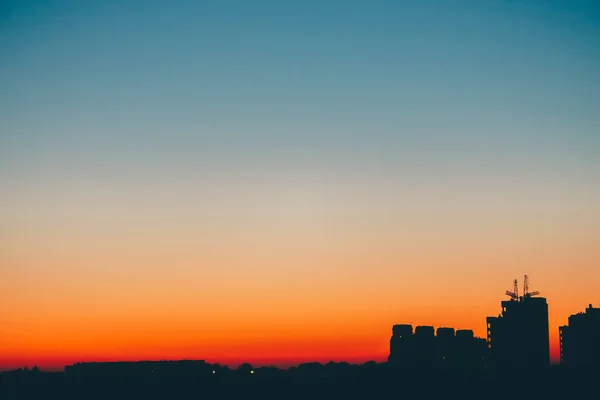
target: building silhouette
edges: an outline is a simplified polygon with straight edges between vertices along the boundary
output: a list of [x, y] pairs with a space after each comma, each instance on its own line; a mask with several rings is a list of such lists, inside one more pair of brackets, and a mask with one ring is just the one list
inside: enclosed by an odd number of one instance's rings
[[588, 368], [598, 368], [600, 359], [600, 308], [594, 308], [590, 303], [588, 308], [583, 312], [571, 315], [568, 319], [568, 325], [559, 327], [560, 341], [560, 352], [561, 364], [567, 367]]
[[510, 301], [501, 301], [502, 313], [497, 317], [487, 317], [487, 338], [489, 350], [489, 358], [492, 366], [498, 368], [542, 368], [549, 367], [550, 363], [548, 312], [548, 305], [545, 298], [537, 297], [538, 292], [528, 292], [528, 278], [525, 274], [523, 297], [518, 295], [518, 289], [517, 280], [514, 280], [514, 289], [505, 293], [511, 297]]
[[473, 330], [457, 330], [447, 327], [441, 327], [435, 330], [433, 326], [418, 326], [413, 330], [412, 324], [393, 325], [390, 343], [390, 353], [388, 360], [390, 366], [404, 368], [480, 368], [485, 367], [487, 348], [485, 339], [474, 337]]
[[396, 366], [409, 367], [413, 367], [413, 361], [415, 358], [416, 352], [412, 342], [413, 333], [413, 329], [412, 325], [406, 324], [400, 324], [398, 325], [394, 325], [392, 329], [392, 336], [390, 340], [390, 354], [388, 358], [388, 362]]
[[207, 374], [212, 372], [213, 367], [203, 360], [175, 360], [173, 361], [146, 361], [124, 362], [81, 362], [65, 367], [65, 372], [70, 375], [91, 376], [129, 376], [146, 375], [150, 374], [155, 375], [188, 375]]

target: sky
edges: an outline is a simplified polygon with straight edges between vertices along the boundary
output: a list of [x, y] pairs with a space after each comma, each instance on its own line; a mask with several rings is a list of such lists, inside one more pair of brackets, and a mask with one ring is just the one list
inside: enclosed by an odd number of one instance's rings
[[558, 326], [591, 303], [600, 307], [600, 53], [600, 5], [595, 1], [353, 1], [208, 1], [21, 1], [0, 2], [0, 368], [38, 365], [54, 369], [76, 361], [198, 358], [220, 363], [290, 364], [303, 361], [385, 361], [393, 324], [450, 326], [486, 337], [485, 317], [499, 314], [513, 279], [529, 274], [531, 287], [549, 300], [552, 356], [557, 360]]

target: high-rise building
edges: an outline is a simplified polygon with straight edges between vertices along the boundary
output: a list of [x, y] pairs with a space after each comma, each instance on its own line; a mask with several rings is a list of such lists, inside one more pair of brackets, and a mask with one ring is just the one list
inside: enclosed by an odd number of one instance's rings
[[417, 326], [412, 340], [416, 357], [413, 359], [417, 367], [422, 368], [426, 368], [435, 365], [435, 338], [435, 330], [433, 326]]
[[415, 349], [412, 343], [413, 329], [412, 325], [406, 324], [400, 324], [398, 325], [394, 325], [392, 331], [392, 336], [390, 340], [390, 354], [388, 360], [389, 363], [397, 366], [408, 367], [412, 367], [414, 357]]
[[488, 361], [487, 352], [487, 344], [485, 338], [474, 337], [474, 332], [471, 330], [457, 330], [455, 339], [454, 350], [452, 361], [455, 366], [463, 368], [478, 367], [482, 367], [487, 366]]
[[561, 364], [568, 367], [585, 367], [587, 368], [600, 366], [600, 308], [595, 308], [590, 304], [585, 313], [581, 312], [570, 316], [568, 320], [568, 325], [559, 327], [560, 341], [560, 350]]
[[527, 276], [525, 276], [524, 295], [518, 297], [517, 280], [514, 281], [514, 290], [505, 292], [512, 300], [501, 302], [502, 312], [498, 317], [487, 317], [487, 338], [491, 365], [497, 368], [544, 368], [550, 365], [549, 327], [548, 322], [548, 305], [545, 298], [537, 297], [538, 292], [528, 292]]

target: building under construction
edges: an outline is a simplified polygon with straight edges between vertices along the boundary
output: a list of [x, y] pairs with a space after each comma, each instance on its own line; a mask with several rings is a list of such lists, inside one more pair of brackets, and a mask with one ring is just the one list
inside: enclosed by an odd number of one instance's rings
[[511, 300], [501, 302], [502, 312], [498, 317], [487, 317], [487, 336], [489, 352], [490, 366], [503, 369], [512, 368], [545, 368], [550, 366], [548, 311], [548, 305], [545, 298], [537, 297], [539, 293], [529, 291], [527, 274], [524, 276], [523, 295], [519, 296], [518, 283], [515, 279], [513, 290], [505, 292]]
[[570, 316], [568, 320], [568, 325], [559, 327], [560, 339], [560, 350], [561, 364], [567, 367], [584, 368], [598, 368], [600, 365], [600, 308], [595, 308], [590, 304], [585, 313], [581, 312]]
[[394, 367], [411, 368], [480, 368], [485, 366], [486, 346], [485, 339], [474, 337], [473, 330], [457, 330], [453, 328], [439, 327], [436, 332], [433, 326], [417, 326], [414, 331], [412, 325], [394, 325], [390, 345], [390, 354], [388, 360], [389, 364]]

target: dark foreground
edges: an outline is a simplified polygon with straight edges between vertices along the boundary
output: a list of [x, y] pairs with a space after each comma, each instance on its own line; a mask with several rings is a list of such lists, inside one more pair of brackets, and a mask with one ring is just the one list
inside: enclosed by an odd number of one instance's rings
[[476, 399], [573, 399], [596, 398], [600, 392], [600, 375], [593, 370], [571, 371], [558, 368], [552, 368], [542, 372], [523, 371], [437, 371], [393, 370], [384, 365], [350, 368], [342, 370], [328, 370], [321, 368], [287, 371], [271, 369], [257, 369], [252, 373], [233, 372], [229, 374], [213, 374], [201, 376], [108, 376], [73, 376], [65, 373], [3, 374], [0, 378], [0, 399], [186, 399], [242, 398], [247, 399], [355, 399], [441, 399], [445, 398]]

